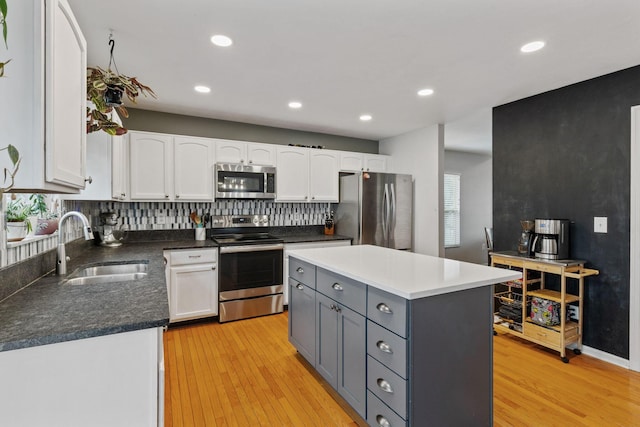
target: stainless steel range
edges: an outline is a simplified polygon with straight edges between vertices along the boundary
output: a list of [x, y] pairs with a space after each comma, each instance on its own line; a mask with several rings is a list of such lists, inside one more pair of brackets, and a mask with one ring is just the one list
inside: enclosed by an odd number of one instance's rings
[[268, 234], [269, 223], [267, 215], [254, 215], [252, 216], [214, 216], [212, 220], [213, 233], [212, 238], [219, 246], [218, 274], [219, 296], [219, 321], [224, 322], [283, 312], [283, 240]]

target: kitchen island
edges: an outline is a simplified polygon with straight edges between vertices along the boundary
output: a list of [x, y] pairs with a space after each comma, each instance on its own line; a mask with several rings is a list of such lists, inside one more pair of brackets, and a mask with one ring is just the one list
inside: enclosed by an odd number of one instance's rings
[[289, 339], [299, 352], [316, 370], [371, 426], [470, 425], [492, 425], [492, 308], [493, 284], [521, 277], [521, 273], [373, 246], [362, 245], [322, 249], [295, 250], [290, 253], [289, 282], [291, 296], [289, 304]]

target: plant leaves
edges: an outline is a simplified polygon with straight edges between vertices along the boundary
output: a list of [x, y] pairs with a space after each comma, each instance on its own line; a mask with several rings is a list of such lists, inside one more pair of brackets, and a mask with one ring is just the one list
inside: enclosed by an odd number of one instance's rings
[[7, 148], [8, 149], [8, 153], [13, 165], [15, 166], [18, 162], [19, 158], [19, 152], [16, 148], [16, 147], [10, 144], [9, 144]]
[[5, 44], [5, 46], [8, 50], [7, 37], [7, 25], [6, 21], [7, 15], [7, 5], [6, 0], [0, 0], [0, 14], [2, 15], [1, 22], [3, 29], [3, 37]]

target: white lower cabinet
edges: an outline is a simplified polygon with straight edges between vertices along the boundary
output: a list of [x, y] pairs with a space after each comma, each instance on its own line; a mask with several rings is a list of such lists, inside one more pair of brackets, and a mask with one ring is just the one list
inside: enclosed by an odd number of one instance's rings
[[[284, 247], [283, 268], [283, 279], [285, 282], [289, 276], [289, 258], [288, 251], [299, 249], [320, 248], [343, 246], [351, 246], [351, 240], [334, 240], [332, 241], [321, 241], [298, 243], [286, 243]], [[289, 305], [290, 286], [284, 286], [284, 304]]]
[[49, 426], [131, 426], [154, 427], [163, 425], [164, 390], [164, 366], [162, 328], [146, 329], [2, 352], [0, 352], [0, 404], [1, 424], [14, 427]]
[[210, 249], [189, 249], [165, 251], [164, 256], [167, 261], [166, 270], [166, 276], [170, 315], [170, 322], [174, 322], [214, 316], [218, 315], [218, 290], [217, 261], [218, 249], [212, 248]]

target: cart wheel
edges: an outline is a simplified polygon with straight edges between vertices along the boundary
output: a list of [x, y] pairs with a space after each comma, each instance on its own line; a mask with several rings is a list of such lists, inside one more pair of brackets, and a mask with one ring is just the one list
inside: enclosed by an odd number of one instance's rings
[[565, 363], [569, 363], [569, 359], [566, 357], [561, 357], [562, 362]]
[[576, 348], [574, 350], [573, 348], [573, 353], [576, 355], [581, 355], [582, 353], [580, 349]]

